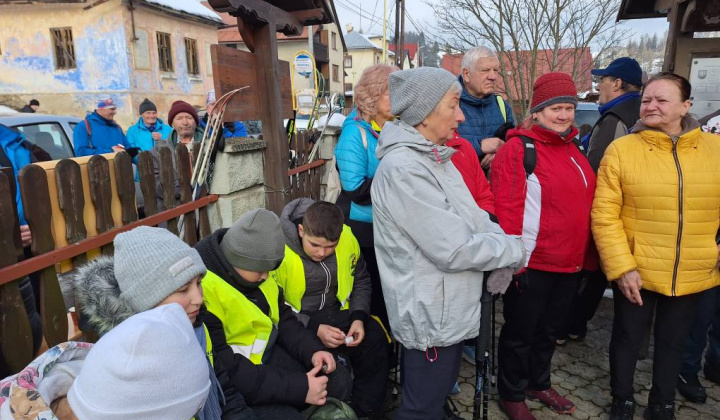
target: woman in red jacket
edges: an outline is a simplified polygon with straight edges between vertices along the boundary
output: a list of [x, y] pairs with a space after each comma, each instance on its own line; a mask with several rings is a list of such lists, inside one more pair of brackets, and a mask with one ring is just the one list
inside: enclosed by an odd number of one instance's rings
[[[577, 90], [570, 76], [562, 73], [549, 73], [538, 78], [534, 85], [531, 115], [520, 127], [509, 132], [507, 142], [499, 151], [491, 168], [492, 189], [495, 199], [495, 209], [500, 225], [507, 234], [522, 235], [527, 255], [526, 270], [516, 276], [504, 297], [504, 324], [498, 341], [499, 373], [498, 387], [502, 407], [512, 420], [534, 420], [525, 403], [526, 397], [540, 400], [558, 413], [569, 414], [575, 410], [574, 404], [560, 395], [550, 386], [550, 369], [557, 336], [562, 329], [572, 298], [576, 291], [590, 241], [590, 213], [595, 187], [595, 175], [586, 158], [572, 141], [579, 131], [573, 125]], [[524, 166], [524, 154], [535, 149], [537, 162], [529, 175]], [[532, 148], [526, 147], [523, 139], [530, 139]]]

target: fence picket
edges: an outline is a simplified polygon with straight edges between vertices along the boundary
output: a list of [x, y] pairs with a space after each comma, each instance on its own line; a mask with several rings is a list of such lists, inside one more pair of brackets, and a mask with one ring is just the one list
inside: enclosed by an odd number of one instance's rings
[[[66, 231], [66, 239], [69, 244], [78, 242], [87, 238], [87, 232], [84, 220], [84, 214], [85, 200], [83, 192], [83, 188], [80, 165], [76, 162], [70, 159], [64, 159], [57, 163], [55, 170], [55, 177], [58, 195], [58, 202], [65, 221]], [[73, 259], [73, 266], [83, 265], [87, 260], [86, 254], [81, 254]]]
[[135, 185], [132, 166], [132, 160], [129, 154], [125, 152], [121, 152], [116, 155], [114, 161], [115, 176], [118, 195], [121, 204], [122, 216], [122, 224], [125, 225], [137, 221], [138, 219], [135, 196]]
[[[111, 208], [112, 192], [109, 165], [108, 161], [101, 155], [95, 155], [87, 162], [87, 167], [91, 199], [95, 208], [96, 218], [96, 228], [98, 234], [106, 232], [114, 227]], [[105, 245], [101, 248], [104, 255], [113, 255], [113, 243]]]
[[154, 215], [158, 213], [157, 197], [154, 156], [151, 151], [143, 151], [138, 156], [138, 169], [140, 182], [140, 186], [143, 197], [144, 215], [147, 217]]
[[[190, 157], [187, 147], [183, 144], [179, 144], [176, 148], [176, 161], [178, 177], [178, 181], [180, 189], [180, 200], [183, 204], [192, 201], [192, 194], [190, 180], [191, 180]], [[196, 221], [195, 212], [184, 214], [184, 236], [183, 240], [191, 246], [194, 246], [197, 242]]]
[[[159, 147], [157, 149], [159, 160], [160, 184], [162, 188], [163, 206], [164, 204], [165, 209], [171, 209], [177, 206], [175, 195], [175, 173], [173, 165], [172, 150], [168, 147]], [[178, 226], [178, 222], [176, 218], [167, 221], [167, 229], [174, 233], [175, 235], [179, 235]]]
[[[51, 208], [46, 171], [33, 163], [21, 169], [18, 176], [25, 215], [32, 234], [31, 253], [35, 256], [54, 250], [55, 244], [52, 234]], [[44, 335], [49, 348], [67, 340], [68, 329], [66, 309], [54, 265], [40, 271], [40, 310]]]
[[[33, 351], [32, 332], [20, 291], [18, 282], [12, 282], [0, 286], [0, 339], [0, 353], [10, 371], [15, 372], [25, 367], [33, 358]], [[0, 219], [0, 268], [16, 263], [22, 251], [19, 232], [19, 226], [15, 204], [15, 185], [12, 169], [4, 168], [0, 175], [0, 215], [4, 215]], [[12, 215], [15, 217], [6, 217]]]

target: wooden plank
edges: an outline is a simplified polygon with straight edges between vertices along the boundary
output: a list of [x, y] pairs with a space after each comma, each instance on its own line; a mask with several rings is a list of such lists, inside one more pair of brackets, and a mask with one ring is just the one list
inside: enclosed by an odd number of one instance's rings
[[[281, 97], [276, 109], [282, 112], [275, 112], [281, 125], [283, 118], [292, 118], [293, 112], [290, 72], [290, 66], [288, 62], [278, 60], [275, 54], [275, 70], [265, 67], [267, 63], [258, 64], [258, 57], [264, 52], [260, 51], [268, 46], [264, 46], [255, 54], [219, 45], [211, 45], [211, 53], [213, 68], [213, 76], [215, 91], [218, 98], [223, 94], [238, 88], [249, 86], [240, 96], [229, 103], [224, 114], [224, 121], [251, 120], [262, 120], [264, 111], [262, 108], [266, 102], [266, 92], [260, 84], [257, 73], [267, 73], [268, 77], [272, 78], [273, 84], [278, 83]], [[275, 43], [275, 32], [272, 37]], [[267, 127], [264, 122], [262, 127]]]
[[122, 217], [121, 215], [122, 224], [125, 225], [138, 220], [135, 197], [135, 185], [132, 164], [132, 159], [129, 154], [125, 152], [121, 152], [116, 155], [114, 161], [115, 176], [117, 192], [121, 203]]
[[[57, 189], [59, 206], [65, 221], [65, 236], [68, 243], [73, 243], [81, 241], [87, 237], [87, 232], [84, 220], [84, 214], [85, 200], [83, 190], [82, 178], [80, 165], [76, 162], [70, 159], [64, 159], [59, 162], [55, 168], [55, 177]], [[87, 259], [85, 254], [81, 254], [73, 259], [73, 265], [76, 267], [85, 263]]]
[[[17, 281], [13, 281], [0, 286], [0, 352], [11, 372], [18, 372], [33, 360], [33, 346], [31, 329]], [[10, 168], [0, 172], [0, 268], [17, 263], [18, 256], [22, 253], [20, 239], [18, 218], [15, 203], [15, 186], [14, 177]]]
[[[31, 249], [34, 256], [40, 255], [54, 250], [55, 244], [51, 229], [51, 213], [50, 200], [46, 172], [40, 167], [31, 163], [21, 169], [18, 176], [23, 203], [33, 203], [29, 206], [24, 205], [25, 215], [33, 235]], [[49, 346], [51, 347], [67, 340], [68, 328], [65, 305], [54, 266], [50, 266], [40, 271], [40, 311], [44, 336]]]
[[31, 259], [0, 269], [0, 285], [9, 283], [20, 277], [26, 276], [40, 269], [53, 266], [58, 262], [69, 259], [77, 255], [99, 247], [107, 243], [111, 243], [117, 234], [131, 230], [139, 226], [155, 226], [179, 215], [200, 209], [218, 200], [218, 195], [208, 195], [192, 202], [178, 206], [173, 209], [151, 216], [130, 224], [116, 228], [110, 231], [82, 241], [58, 249]]
[[[160, 183], [162, 190], [163, 203], [166, 209], [171, 209], [177, 206], [175, 195], [175, 173], [172, 160], [172, 150], [167, 147], [157, 148], [159, 165], [160, 179]], [[177, 219], [172, 219], [167, 221], [167, 229], [174, 233], [175, 235], [179, 235], [177, 223]]]
[[[176, 161], [178, 176], [178, 181], [180, 188], [180, 200], [183, 204], [192, 201], [192, 196], [190, 180], [191, 180], [190, 158], [189, 153], [185, 145], [179, 144], [176, 148]], [[183, 240], [192, 247], [197, 243], [196, 219], [194, 211], [184, 215], [184, 235]]]
[[[110, 171], [108, 161], [103, 157], [99, 155], [94, 155], [88, 162], [87, 167], [90, 189], [90, 194], [96, 213], [96, 227], [98, 234], [111, 230], [114, 226], [111, 209], [112, 191], [111, 186]], [[110, 243], [103, 246], [101, 251], [105, 255], [113, 255], [113, 245]]]
[[144, 205], [143, 203], [145, 217], [152, 216], [159, 212], [157, 201], [155, 169], [154, 158], [152, 152], [148, 151], [143, 151], [138, 156], [138, 169], [140, 181], [140, 186], [143, 197]]
[[[198, 211], [198, 215], [199, 219], [198, 221], [199, 229], [198, 227], [199, 235], [199, 239], [202, 239], [212, 234], [212, 230], [209, 222], [209, 218], [208, 211], [207, 207], [201, 207]], [[200, 197], [204, 197], [208, 195], [207, 187], [203, 186], [200, 192]]]

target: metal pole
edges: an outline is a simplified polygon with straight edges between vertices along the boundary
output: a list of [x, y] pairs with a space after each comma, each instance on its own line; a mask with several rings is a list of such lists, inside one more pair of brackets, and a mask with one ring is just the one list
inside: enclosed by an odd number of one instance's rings
[[[308, 36], [308, 51], [310, 54], [313, 60], [314, 60], [314, 43], [313, 28], [312, 24], [307, 26]], [[315, 88], [315, 82], [314, 84], [315, 76], [314, 74], [309, 77], [310, 88], [313, 89]]]
[[383, 53], [382, 51], [383, 56], [383, 60], [382, 60], [384, 64], [387, 64], [388, 55], [387, 52], [387, 37], [386, 33], [387, 27], [387, 0], [384, 0], [383, 23]]
[[404, 65], [405, 52], [404, 45], [405, 20], [405, 0], [400, 0], [401, 4], [401, 13], [400, 43], [399, 47], [396, 51], [396, 54], [400, 54], [399, 65], [400, 69], [403, 69]]
[[399, 4], [401, 0], [396, 0], [395, 10], [396, 14], [395, 25], [395, 34], [394, 41], [395, 49], [394, 47], [395, 53], [395, 65], [399, 67], [398, 58], [399, 41], [400, 23], [400, 4]]

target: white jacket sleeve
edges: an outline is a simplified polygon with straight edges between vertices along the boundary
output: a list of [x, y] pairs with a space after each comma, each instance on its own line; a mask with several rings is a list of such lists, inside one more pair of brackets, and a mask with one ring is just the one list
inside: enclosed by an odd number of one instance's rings
[[402, 233], [412, 239], [417, 246], [440, 270], [448, 272], [470, 271], [488, 271], [505, 267], [520, 268], [523, 263], [523, 244], [520, 237], [503, 234], [501, 229], [491, 222], [486, 212], [480, 210], [483, 220], [482, 231], [474, 231], [472, 226], [455, 212], [437, 180], [426, 169], [410, 166], [396, 167], [388, 174], [380, 179], [376, 178], [372, 193], [375, 211], [385, 212], [388, 219], [393, 221]]

